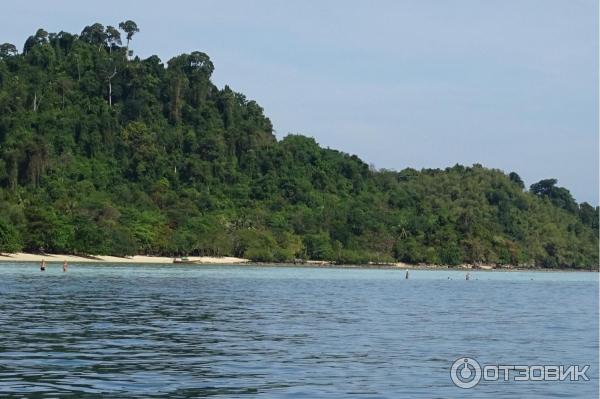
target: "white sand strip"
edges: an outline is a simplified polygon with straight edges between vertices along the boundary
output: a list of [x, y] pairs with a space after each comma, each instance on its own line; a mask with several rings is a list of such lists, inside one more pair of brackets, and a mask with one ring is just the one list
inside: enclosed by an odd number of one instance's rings
[[[23, 253], [14, 253], [12, 254], [0, 254], [0, 262], [41, 262], [42, 258], [48, 262], [62, 262], [66, 261], [70, 263], [80, 263], [84, 262], [91, 263], [131, 263], [146, 264], [150, 263], [159, 264], [172, 264], [174, 258], [170, 257], [147, 256], [139, 255], [128, 257], [120, 257], [99, 255], [81, 256], [58, 254], [44, 254], [46, 255]], [[189, 261], [205, 264], [236, 264], [249, 262], [247, 259], [232, 257], [210, 257], [204, 256], [202, 257], [188, 257]]]

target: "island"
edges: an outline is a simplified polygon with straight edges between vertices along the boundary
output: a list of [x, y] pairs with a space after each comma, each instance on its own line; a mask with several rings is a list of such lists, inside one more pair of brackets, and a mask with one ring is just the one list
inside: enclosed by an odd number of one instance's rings
[[[292, 134], [277, 140], [272, 124], [259, 104], [227, 86], [219, 88], [210, 80], [215, 67], [207, 54], [198, 50], [163, 61], [156, 55], [141, 59], [134, 51], [138, 25], [130, 20], [109, 27], [95, 22], [78, 33], [37, 31], [20, 48], [10, 43], [0, 44], [0, 253], [59, 253], [83, 256], [97, 254], [124, 258], [135, 255], [174, 257], [232, 257], [262, 262], [326, 261], [338, 264], [378, 264], [485, 265], [598, 270], [598, 205], [576, 202], [568, 190], [551, 177], [526, 188], [518, 173], [487, 168], [478, 164], [437, 169], [379, 170], [355, 156], [320, 146], [313, 138]], [[403, 164], [401, 143], [380, 143], [398, 146], [398, 164]]]

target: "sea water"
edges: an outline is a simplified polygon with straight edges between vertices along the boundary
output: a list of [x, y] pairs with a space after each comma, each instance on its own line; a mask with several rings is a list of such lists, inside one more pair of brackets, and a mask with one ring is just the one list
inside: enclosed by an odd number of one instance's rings
[[[471, 272], [467, 282], [464, 271], [410, 271], [406, 280], [404, 270], [229, 266], [72, 264], [65, 274], [60, 264], [50, 264], [45, 273], [35, 264], [0, 264], [0, 397], [192, 397], [339, 398], [553, 398], [598, 398], [598, 273], [585, 272]], [[590, 365], [587, 381], [482, 381], [470, 390], [454, 386], [449, 373], [453, 362], [460, 357], [474, 358], [482, 365]]]

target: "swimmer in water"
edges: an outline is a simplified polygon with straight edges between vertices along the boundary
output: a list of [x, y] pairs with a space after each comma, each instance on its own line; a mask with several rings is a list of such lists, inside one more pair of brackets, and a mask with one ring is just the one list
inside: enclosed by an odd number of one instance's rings
[[46, 263], [44, 259], [43, 258], [41, 262], [40, 269], [41, 271], [45, 271], [46, 269]]
[[470, 280], [470, 274], [471, 273], [467, 272], [465, 278], [466, 280]]
[[65, 260], [63, 264], [63, 272], [67, 272], [68, 270], [68, 264], [66, 260]]

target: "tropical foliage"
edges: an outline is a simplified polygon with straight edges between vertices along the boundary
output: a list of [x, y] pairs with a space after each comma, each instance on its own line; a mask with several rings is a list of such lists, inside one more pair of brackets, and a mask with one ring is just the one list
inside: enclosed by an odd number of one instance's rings
[[52, 251], [82, 254], [235, 255], [262, 261], [288, 261], [296, 258], [333, 260], [348, 263], [397, 261], [454, 264], [469, 262], [587, 268], [598, 266], [598, 207], [576, 203], [567, 189], [557, 186], [554, 179], [542, 180], [526, 191], [519, 175], [477, 166], [466, 167], [459, 165], [443, 170], [375, 171], [355, 156], [320, 147], [313, 139], [293, 134], [277, 142], [271, 123], [258, 104], [226, 86], [220, 90], [211, 81], [214, 65], [202, 51], [176, 56], [164, 64], [157, 56], [141, 59], [132, 55], [138, 28], [134, 21], [123, 21], [116, 28], [96, 23], [87, 27], [78, 35], [65, 32], [49, 33], [41, 29], [27, 39], [20, 53], [13, 44], [0, 44], [0, 251]]

